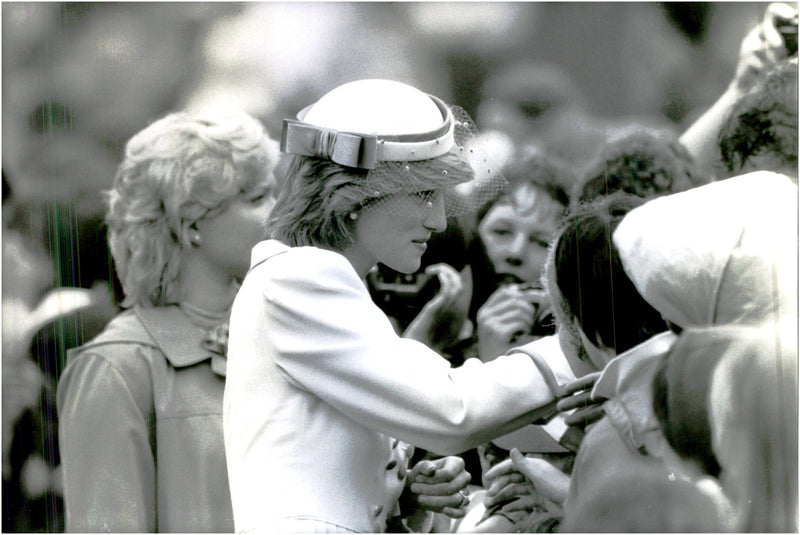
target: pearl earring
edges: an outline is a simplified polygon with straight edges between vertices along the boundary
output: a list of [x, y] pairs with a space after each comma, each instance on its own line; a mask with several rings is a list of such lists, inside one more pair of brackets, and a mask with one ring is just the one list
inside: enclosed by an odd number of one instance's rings
[[201, 242], [201, 238], [199, 234], [199, 233], [196, 232], [192, 234], [190, 238], [190, 242], [192, 246], [197, 247], [199, 246]]
[[354, 221], [358, 218], [358, 213], [354, 212], [352, 212], [349, 214], [349, 218]]

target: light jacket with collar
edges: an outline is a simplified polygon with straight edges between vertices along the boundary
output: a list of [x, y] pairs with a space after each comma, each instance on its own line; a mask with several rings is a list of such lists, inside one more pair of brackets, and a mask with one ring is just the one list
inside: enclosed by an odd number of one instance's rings
[[[788, 177], [765, 171], [760, 171], [723, 180], [649, 201], [628, 213], [614, 232], [613, 239], [626, 273], [645, 300], [667, 319], [683, 328], [721, 324], [752, 324], [766, 321], [796, 326], [797, 290], [797, 187]], [[604, 405], [606, 416], [587, 432], [576, 459], [567, 506], [577, 501], [590, 485], [612, 472], [636, 470], [638, 463], [657, 462], [677, 468], [682, 463], [667, 442], [656, 421], [652, 405], [652, 381], [661, 358], [656, 347], [660, 343], [657, 336], [611, 361], [596, 385], [592, 395], [613, 398]], [[711, 495], [723, 512], [727, 506], [716, 486]]]
[[289, 247], [269, 239], [253, 248], [251, 266], [233, 305], [228, 353], [228, 372], [224, 404], [224, 429], [236, 530], [266, 532], [304, 530], [310, 520], [329, 530], [383, 532], [405, 482], [406, 468], [401, 450], [403, 442], [441, 454], [459, 453], [536, 419], [536, 410], [553, 399], [531, 358], [520, 354], [500, 357], [490, 363], [468, 362], [457, 368], [420, 342], [398, 337], [386, 315], [372, 302], [367, 287], [346, 258], [338, 253], [313, 247]]
[[233, 523], [222, 433], [222, 403], [224, 387], [224, 358], [205, 350], [201, 345], [204, 333], [178, 307], [146, 308], [137, 307], [116, 316], [94, 340], [68, 352], [68, 364], [60, 380], [58, 389], [59, 441], [64, 478], [67, 531], [84, 532], [233, 532]]
[[671, 451], [661, 430], [652, 407], [652, 382], [662, 361], [677, 337], [672, 332], [665, 332], [655, 336], [619, 355], [607, 364], [592, 391], [592, 398], [608, 398], [603, 405], [605, 417], [589, 428], [582, 442], [576, 458], [571, 477], [569, 493], [566, 503], [566, 514], [570, 514], [571, 506], [582, 500], [587, 489], [593, 489], [603, 479], [627, 470], [634, 472], [653, 462], [661, 462]]
[[632, 480], [656, 466], [662, 470], [665, 478], [689, 480], [712, 500], [721, 526], [730, 526], [730, 504], [715, 479], [706, 477], [678, 456], [665, 437], [653, 409], [653, 381], [661, 365], [678, 338], [676, 334], [668, 331], [655, 336], [619, 355], [607, 364], [592, 391], [592, 398], [609, 398], [603, 405], [605, 417], [589, 428], [577, 454], [571, 477], [569, 492], [565, 507], [565, 514], [570, 515], [601, 486], [604, 480], [622, 474], [631, 474]]
[[672, 332], [663, 332], [619, 355], [609, 362], [598, 379], [592, 391], [592, 398], [608, 398], [603, 407], [605, 414], [611, 424], [616, 428], [622, 439], [631, 450], [657, 456], [662, 456], [665, 443], [652, 406], [653, 379], [662, 361], [678, 337]]

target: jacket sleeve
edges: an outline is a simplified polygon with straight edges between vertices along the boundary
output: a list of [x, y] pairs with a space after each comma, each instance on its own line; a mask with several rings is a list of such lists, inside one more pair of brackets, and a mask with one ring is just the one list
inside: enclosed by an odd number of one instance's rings
[[312, 259], [290, 266], [265, 280], [262, 299], [266, 299], [266, 324], [271, 326], [267, 336], [278, 366], [288, 380], [313, 393], [364, 426], [441, 454], [458, 453], [518, 428], [535, 419], [535, 410], [554, 398], [529, 357], [519, 354], [501, 357], [487, 364], [472, 358], [460, 368], [451, 368], [449, 362], [422, 343], [397, 336], [388, 319], [372, 302], [364, 285], [342, 256], [331, 259]]
[[[146, 352], [154, 349], [132, 344], [112, 345], [86, 351], [71, 362], [60, 379], [57, 397], [59, 417], [59, 438], [64, 484], [67, 531], [88, 532], [157, 532], [155, 462], [153, 452], [152, 381], [145, 358], [123, 359], [118, 358], [136, 352]], [[121, 353], [112, 359], [103, 355], [114, 351]]]

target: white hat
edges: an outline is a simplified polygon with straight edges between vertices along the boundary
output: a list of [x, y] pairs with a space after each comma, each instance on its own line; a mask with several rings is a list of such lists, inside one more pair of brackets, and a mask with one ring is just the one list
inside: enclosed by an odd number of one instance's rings
[[337, 87], [298, 114], [298, 121], [285, 119], [280, 150], [287, 153], [325, 158], [345, 166], [372, 169], [381, 161], [417, 161], [435, 158], [449, 152], [455, 145], [454, 131], [455, 123], [451, 110], [443, 101], [404, 83], [389, 80], [372, 79], [350, 82]]
[[315, 103], [301, 111], [297, 116], [305, 123], [346, 132], [381, 135], [401, 135], [432, 131], [442, 126], [444, 119], [442, 112], [430, 96], [411, 86], [397, 81], [378, 79], [369, 79], [346, 83], [330, 91]]
[[463, 108], [449, 105], [439, 98], [397, 81], [378, 79], [369, 79], [346, 83], [330, 91], [315, 103], [300, 111], [296, 120], [284, 120], [281, 141], [281, 152], [303, 157], [331, 162], [347, 168], [352, 179], [349, 183], [351, 197], [361, 199], [360, 209], [379, 206], [385, 207], [385, 203], [371, 202], [396, 193], [417, 193], [435, 190], [444, 192], [446, 215], [454, 216], [472, 213], [503, 191], [507, 183], [482, 146], [472, 143], [478, 134], [475, 124]]

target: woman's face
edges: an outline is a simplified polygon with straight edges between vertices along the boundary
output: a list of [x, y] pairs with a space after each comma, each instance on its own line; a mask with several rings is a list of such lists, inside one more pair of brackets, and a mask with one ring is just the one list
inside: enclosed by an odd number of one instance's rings
[[269, 182], [263, 186], [236, 197], [226, 203], [220, 211], [202, 219], [196, 224], [200, 237], [200, 244], [196, 251], [212, 268], [236, 279], [242, 279], [249, 269], [251, 249], [259, 242], [265, 238], [265, 222], [275, 203], [274, 190]]
[[432, 233], [444, 231], [447, 225], [444, 209], [444, 193], [440, 190], [429, 190], [421, 192], [393, 195], [359, 212], [356, 222], [355, 243], [343, 252], [363, 278], [374, 265], [380, 262], [390, 268], [403, 273], [413, 273], [419, 269], [421, 258], [427, 247], [427, 243]]
[[490, 209], [478, 226], [478, 232], [496, 273], [500, 275], [509, 275], [523, 282], [539, 282], [546, 261], [548, 246], [559, 225], [563, 207], [543, 192], [534, 187], [522, 187], [513, 192], [509, 198], [501, 200]]

